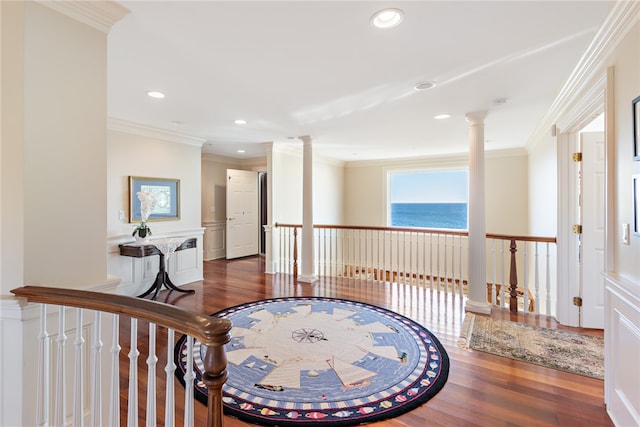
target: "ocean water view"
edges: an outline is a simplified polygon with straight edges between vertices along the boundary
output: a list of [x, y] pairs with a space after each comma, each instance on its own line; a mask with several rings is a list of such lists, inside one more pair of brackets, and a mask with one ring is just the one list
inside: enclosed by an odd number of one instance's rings
[[433, 228], [456, 229], [467, 230], [467, 203], [391, 203], [391, 225], [399, 227], [416, 227]]

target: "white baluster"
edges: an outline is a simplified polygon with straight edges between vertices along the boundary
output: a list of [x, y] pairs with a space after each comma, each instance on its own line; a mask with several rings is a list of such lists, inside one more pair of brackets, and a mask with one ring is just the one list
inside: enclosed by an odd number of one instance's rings
[[156, 427], [156, 365], [158, 359], [156, 355], [156, 324], [152, 323], [149, 323], [149, 353], [146, 361], [147, 367], [147, 391], [146, 414], [146, 427]]
[[540, 304], [539, 289], [539, 254], [538, 250], [539, 246], [538, 243], [540, 242], [535, 242], [535, 257], [534, 284], [535, 306], [535, 314], [539, 314], [540, 312], [539, 308]]
[[131, 335], [130, 344], [130, 350], [128, 354], [129, 360], [129, 377], [128, 400], [128, 427], [137, 427], [138, 423], [138, 374], [137, 361], [139, 354], [137, 347], [137, 330], [138, 323], [137, 319], [132, 318], [130, 331]]
[[39, 343], [39, 352], [37, 390], [36, 411], [36, 421], [38, 426], [45, 426], [49, 425], [50, 392], [50, 337], [47, 331], [47, 304], [40, 304], [40, 329], [38, 337]]
[[73, 426], [83, 427], [84, 425], [83, 409], [84, 395], [84, 374], [83, 376], [84, 366], [83, 353], [84, 339], [82, 335], [83, 331], [83, 310], [77, 307], [76, 312], [76, 337], [74, 343], [75, 347], [74, 368], [74, 381], [73, 404]]
[[194, 379], [195, 377], [193, 367], [193, 339], [191, 336], [187, 336], [187, 350], [186, 371], [184, 375], [185, 389], [185, 404], [184, 423], [184, 427], [193, 427], [194, 423]]
[[396, 283], [400, 284], [401, 283], [400, 278], [401, 269], [400, 252], [400, 241], [404, 239], [401, 238], [401, 232], [397, 232], [399, 233], [396, 233], [397, 237], [397, 243], [396, 247], [397, 257], [397, 279]]
[[504, 299], [506, 283], [505, 278], [505, 251], [504, 247], [505, 241], [501, 240], [501, 261], [502, 263], [501, 268], [501, 272], [502, 278], [501, 276], [500, 298], [500, 303], [501, 307], [505, 307], [505, 299]]
[[112, 320], [112, 340], [111, 351], [110, 387], [109, 408], [109, 427], [119, 427], [120, 423], [120, 396], [119, 373], [119, 355], [121, 348], [119, 344], [119, 315], [114, 314]]
[[437, 238], [436, 243], [436, 270], [437, 278], [436, 282], [437, 290], [440, 291], [440, 280], [441, 276], [440, 263], [440, 234], [436, 234]]
[[523, 287], [524, 288], [523, 293], [523, 311], [525, 314], [529, 313], [528, 308], [528, 285], [529, 281], [528, 274], [528, 245], [526, 241], [523, 241], [524, 251], [523, 257], [524, 261], [523, 274], [524, 274]]
[[448, 263], [448, 239], [446, 233], [444, 236], [444, 268], [444, 290], [446, 294], [449, 291], [448, 286], [448, 280], [447, 280], [449, 276]]
[[464, 290], [463, 265], [463, 235], [459, 236], [459, 286], [460, 296], [462, 300], [464, 297]]
[[165, 427], [174, 427], [175, 421], [175, 406], [174, 383], [174, 376], [176, 368], [173, 357], [174, 341], [174, 329], [168, 329], [167, 334], [167, 362], [165, 367], [166, 377], [165, 419]]
[[433, 233], [429, 233], [429, 287], [433, 292]]
[[383, 237], [382, 258], [382, 281], [386, 281], [387, 262], [386, 258], [387, 250], [386, 251], [387, 243], [387, 231], [383, 231]]
[[409, 283], [411, 286], [411, 292], [413, 292], [414, 278], [414, 272], [417, 280], [417, 271], [414, 270], [415, 266], [414, 265], [414, 254], [417, 254], [416, 249], [414, 249], [414, 238], [413, 240], [414, 234], [417, 238], [417, 234], [410, 232], [409, 235]]
[[551, 290], [550, 261], [550, 257], [549, 244], [547, 241], [546, 246], [546, 294], [547, 292], [546, 299], [546, 315], [551, 315]]
[[101, 363], [101, 353], [103, 345], [101, 337], [101, 323], [102, 313], [97, 311], [95, 313], [93, 354], [92, 381], [91, 387], [92, 391], [92, 419], [91, 423], [93, 427], [98, 427], [102, 425], [102, 406], [101, 383], [101, 376], [102, 372]]
[[58, 426], [62, 426], [66, 425], [66, 382], [65, 355], [65, 345], [67, 337], [65, 334], [65, 306], [59, 306], [58, 325], [57, 350], [56, 377], [55, 410], [54, 421], [54, 425]]
[[492, 267], [492, 282], [490, 288], [490, 295], [491, 301], [490, 301], [492, 305], [496, 305], [496, 295], [495, 291], [496, 291], [495, 287], [497, 278], [497, 258], [495, 252], [495, 244], [496, 240], [494, 238], [491, 245]]

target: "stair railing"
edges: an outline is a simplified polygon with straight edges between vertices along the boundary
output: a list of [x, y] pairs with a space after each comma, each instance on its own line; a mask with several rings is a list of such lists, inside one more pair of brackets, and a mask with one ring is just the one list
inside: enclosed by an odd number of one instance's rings
[[[194, 313], [168, 304], [126, 296], [79, 290], [32, 286], [26, 286], [10, 291], [18, 297], [24, 298], [30, 303], [40, 303], [40, 314], [38, 340], [38, 380], [36, 410], [36, 422], [37, 426], [91, 425], [120, 426], [120, 345], [119, 340], [120, 316], [128, 316], [131, 322], [130, 368], [128, 374], [129, 389], [126, 400], [128, 405], [127, 426], [138, 426], [138, 321], [149, 322], [149, 354], [146, 360], [148, 374], [145, 421], [147, 426], [156, 426], [156, 363], [158, 359], [155, 353], [156, 327], [167, 328], [166, 384], [164, 426], [173, 426], [175, 421], [174, 386], [175, 365], [173, 356], [175, 332], [186, 334], [190, 344], [197, 338], [206, 348], [202, 378], [208, 390], [207, 427], [219, 427], [223, 425], [222, 387], [227, 378], [227, 363], [224, 345], [229, 342], [231, 325], [228, 320]], [[185, 408], [183, 416], [185, 426], [194, 426], [193, 393], [193, 364], [189, 364], [185, 376]], [[66, 353], [69, 335], [73, 335], [73, 357]], [[104, 340], [108, 341], [109, 355], [103, 352]], [[103, 365], [109, 365], [110, 371], [103, 370]], [[70, 366], [74, 373], [66, 373]]]
[[[314, 273], [320, 276], [367, 280], [377, 280], [419, 286], [434, 290], [444, 290], [461, 296], [466, 294], [468, 275], [468, 235], [467, 231], [417, 228], [348, 226], [334, 225], [314, 225]], [[555, 237], [517, 236], [487, 233], [487, 300], [494, 305], [536, 314], [552, 314], [551, 295], [555, 277], [551, 272], [555, 267]], [[297, 278], [300, 224], [285, 224], [275, 223], [278, 248], [276, 255], [277, 272], [292, 274]], [[545, 260], [540, 260], [540, 251]], [[544, 296], [544, 305], [539, 303]]]

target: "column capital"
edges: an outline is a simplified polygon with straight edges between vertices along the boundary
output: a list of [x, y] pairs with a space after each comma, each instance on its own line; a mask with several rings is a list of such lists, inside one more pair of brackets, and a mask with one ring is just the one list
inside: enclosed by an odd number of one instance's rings
[[311, 136], [307, 135], [302, 135], [304, 136], [299, 136], [298, 139], [299, 139], [305, 143], [311, 143], [312, 141], [312, 140]]
[[466, 120], [471, 124], [482, 124], [487, 115], [487, 111], [479, 111], [475, 112], [467, 113], [465, 115]]

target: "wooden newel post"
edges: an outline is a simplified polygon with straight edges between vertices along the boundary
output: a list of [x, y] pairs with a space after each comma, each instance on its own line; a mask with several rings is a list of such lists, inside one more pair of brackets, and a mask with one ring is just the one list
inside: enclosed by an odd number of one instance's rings
[[510, 286], [510, 312], [517, 313], [518, 309], [517, 294], [517, 272], [516, 257], [517, 247], [516, 240], [512, 238], [510, 245], [510, 251], [511, 255], [510, 260], [510, 276], [509, 280]]
[[231, 323], [225, 319], [216, 319], [219, 321], [227, 322], [227, 333], [213, 337], [213, 343], [208, 345], [203, 362], [204, 368], [202, 379], [208, 390], [208, 406], [207, 427], [223, 427], [223, 412], [222, 387], [228, 378], [226, 354], [224, 350], [224, 345], [230, 341], [230, 335]]
[[294, 227], [293, 235], [294, 235], [293, 256], [293, 272], [294, 280], [297, 280], [298, 274], [298, 260], [297, 239], [297, 227]]

